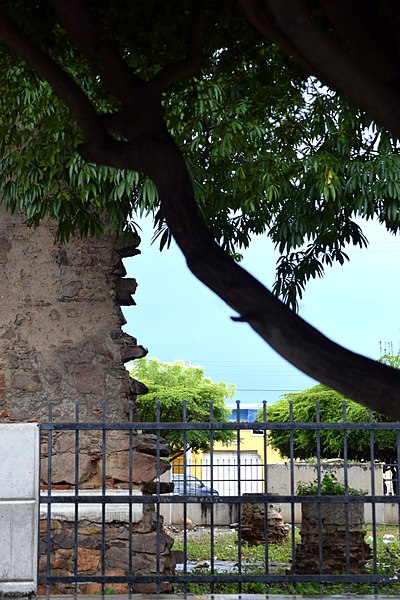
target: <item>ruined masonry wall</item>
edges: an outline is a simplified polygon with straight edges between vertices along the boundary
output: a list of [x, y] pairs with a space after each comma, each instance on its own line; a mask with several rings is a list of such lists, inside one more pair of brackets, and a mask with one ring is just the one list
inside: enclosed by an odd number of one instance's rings
[[[35, 229], [27, 228], [21, 215], [9, 215], [0, 207], [0, 422], [48, 421], [48, 403], [53, 405], [53, 421], [75, 421], [75, 401], [80, 401], [80, 422], [100, 421], [103, 402], [107, 402], [106, 419], [110, 422], [127, 421], [130, 401], [134, 401], [138, 393], [145, 393], [148, 388], [130, 378], [124, 365], [127, 361], [144, 356], [148, 351], [121, 330], [125, 322], [121, 306], [134, 304], [131, 296], [136, 288], [136, 281], [127, 277], [122, 258], [137, 255], [140, 239], [137, 235], [123, 245], [111, 237], [83, 240], [76, 238], [63, 245], [55, 242], [56, 223], [48, 221]], [[156, 476], [157, 439], [154, 435], [138, 433], [130, 437], [127, 432], [108, 431], [104, 449], [100, 431], [79, 432], [79, 474], [75, 473], [75, 436], [73, 432], [56, 432], [52, 435], [52, 447], [48, 449], [48, 438], [43, 434], [41, 444], [41, 469], [42, 487], [48, 487], [48, 454], [52, 454], [52, 487], [64, 489], [72, 486], [78, 478], [80, 488], [100, 488], [104, 467], [107, 486], [125, 487], [129, 485], [129, 457], [133, 459], [132, 485], [139, 491], [152, 482]], [[51, 548], [46, 548], [46, 521], [41, 522], [40, 564], [42, 572], [47, 560], [42, 555], [49, 550], [51, 573], [66, 574], [73, 572], [74, 558], [72, 535], [75, 524], [66, 520], [51, 521]], [[133, 562], [135, 572], [153, 572], [155, 561], [155, 506], [149, 505], [143, 509], [141, 520], [133, 525], [135, 548]], [[99, 574], [99, 538], [101, 527], [97, 522], [79, 522], [78, 570], [84, 574]], [[126, 522], [107, 523], [107, 544], [106, 563], [108, 572], [122, 572], [125, 567], [129, 530]], [[161, 572], [170, 573], [176, 562], [171, 548], [173, 541], [161, 530], [163, 546]], [[159, 450], [161, 457], [168, 457], [170, 450], [167, 444], [162, 442]], [[160, 460], [161, 474], [170, 468], [168, 461]], [[138, 591], [155, 591], [151, 587], [144, 585]], [[104, 450], [106, 461], [103, 465]]]
[[[181, 552], [171, 550], [173, 539], [163, 531], [157, 534], [154, 505], [146, 505], [143, 519], [138, 523], [133, 524], [130, 533], [128, 523], [122, 522], [105, 523], [105, 555], [104, 574], [110, 576], [124, 576], [129, 574], [129, 557], [130, 535], [132, 544], [132, 574], [150, 576], [157, 573], [157, 535], [160, 551], [160, 572], [166, 575], [174, 575], [177, 562], [182, 562]], [[74, 547], [75, 523], [51, 519], [50, 528], [50, 564], [52, 575], [64, 575], [74, 572]], [[78, 572], [90, 579], [90, 575], [101, 575], [101, 554], [102, 526], [101, 522], [82, 520], [78, 522], [78, 543], [77, 560]], [[40, 521], [39, 574], [46, 573], [47, 555], [47, 519]], [[156, 593], [156, 585], [151, 582], [133, 584], [132, 591], [138, 593]], [[96, 583], [85, 583], [78, 586], [78, 593], [92, 594], [101, 592], [101, 585]], [[59, 584], [51, 587], [50, 594], [74, 594], [74, 584]], [[127, 583], [107, 583], [107, 589], [120, 594], [128, 593], [129, 587]], [[172, 587], [170, 583], [160, 583], [160, 591], [171, 591]], [[38, 594], [46, 594], [45, 586], [39, 586]]]
[[119, 304], [133, 304], [130, 294], [137, 288], [133, 279], [122, 279], [126, 273], [120, 257], [138, 254], [139, 236], [132, 240], [129, 247], [121, 248], [112, 237], [84, 240], [75, 238], [65, 246], [54, 242], [55, 224], [48, 222], [35, 229], [28, 228], [20, 215], [9, 215], [0, 207], [0, 418], [1, 422], [14, 421], [47, 420], [49, 402], [54, 403], [53, 414], [55, 420], [74, 418], [75, 400], [81, 400], [81, 419], [90, 421], [98, 418], [102, 400], [107, 402], [107, 418], [113, 421], [124, 420], [130, 395], [129, 380], [124, 364], [127, 360], [146, 354], [145, 349], [137, 345], [136, 340], [121, 331], [121, 327], [125, 322]]

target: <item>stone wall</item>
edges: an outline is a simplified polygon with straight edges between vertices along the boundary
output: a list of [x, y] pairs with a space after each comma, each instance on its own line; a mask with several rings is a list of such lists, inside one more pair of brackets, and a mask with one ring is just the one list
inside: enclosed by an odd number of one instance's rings
[[27, 228], [21, 215], [8, 215], [0, 208], [0, 418], [3, 422], [47, 419], [49, 402], [53, 402], [53, 419], [74, 419], [76, 401], [81, 400], [81, 420], [98, 420], [103, 399], [107, 404], [107, 419], [116, 421], [126, 419], [130, 394], [137, 390], [130, 388], [129, 378], [124, 365], [126, 361], [145, 355], [146, 351], [134, 338], [122, 332], [121, 327], [125, 322], [120, 306], [134, 303], [130, 295], [137, 289], [135, 280], [126, 278], [122, 257], [138, 254], [139, 237], [134, 237], [125, 247], [111, 237], [83, 240], [76, 238], [64, 245], [54, 242], [55, 223], [47, 222], [35, 229]]
[[[266, 542], [266, 530], [269, 543], [278, 543], [282, 541], [287, 537], [289, 529], [284, 522], [280, 510], [280, 505], [267, 503], [255, 503], [249, 504], [243, 503], [241, 506], [241, 539], [251, 545], [264, 545]], [[265, 511], [267, 508], [267, 523], [265, 520]], [[248, 494], [243, 494], [244, 497]]]
[[[365, 542], [364, 517], [364, 504], [349, 503], [347, 507], [347, 521], [346, 517], [346, 506], [342, 503], [319, 504], [313, 503], [302, 504], [302, 512], [301, 541], [296, 550], [296, 562], [295, 573], [300, 574], [318, 574], [321, 567], [323, 573], [347, 573], [347, 551], [350, 564], [350, 573], [356, 574], [364, 573], [366, 564], [372, 555], [370, 546]], [[320, 558], [320, 546], [322, 550], [322, 568]]]
[[[131, 403], [138, 393], [146, 393], [146, 387], [130, 379], [124, 364], [130, 360], [147, 355], [147, 350], [132, 337], [121, 331], [125, 322], [121, 306], [134, 304], [132, 296], [136, 288], [135, 280], [127, 277], [122, 258], [138, 254], [139, 236], [133, 236], [124, 244], [111, 237], [84, 240], [76, 238], [65, 244], [55, 242], [56, 223], [47, 221], [35, 229], [27, 228], [21, 215], [9, 215], [0, 207], [0, 422], [48, 421], [48, 405], [52, 403], [52, 417], [55, 422], [75, 420], [76, 402], [80, 402], [79, 421], [96, 422], [102, 418], [102, 403], [106, 402], [106, 418], [108, 422], [127, 421]], [[129, 487], [129, 456], [133, 458], [133, 488], [139, 492], [156, 477], [156, 436], [137, 433], [132, 436], [132, 447], [127, 433], [107, 431], [105, 449], [98, 431], [79, 432], [79, 472], [77, 476], [80, 488], [99, 488], [105, 467], [107, 487]], [[69, 488], [75, 483], [75, 433], [55, 431], [52, 436], [52, 447], [48, 448], [48, 437], [42, 437], [42, 487], [47, 488], [47, 462], [50, 451], [52, 455], [52, 488]], [[71, 523], [58, 521], [52, 523], [53, 543], [51, 558], [53, 567], [71, 573], [71, 549], [56, 540], [70, 540]], [[99, 529], [95, 524], [81, 524], [79, 561], [98, 556], [98, 539], [87, 532]], [[143, 517], [142, 525], [136, 532], [144, 537], [140, 543], [142, 562], [153, 561], [153, 521]], [[107, 524], [113, 541], [110, 548], [125, 543], [126, 531], [118, 538], [118, 528]], [[169, 559], [171, 542], [165, 538], [163, 557], [165, 569], [172, 568], [173, 558]], [[161, 474], [170, 468], [168, 461], [161, 460]], [[164, 443], [159, 451], [165, 458], [170, 450]], [[88, 562], [79, 565], [86, 573]], [[90, 560], [90, 569], [96, 568]], [[103, 465], [103, 449], [106, 459]]]
[[[165, 575], [174, 575], [177, 562], [182, 562], [182, 552], [172, 551], [173, 539], [162, 530], [157, 534], [156, 519], [154, 505], [146, 504], [144, 508], [144, 515], [141, 521], [132, 524], [131, 533], [132, 551], [131, 566], [133, 574], [137, 576], [143, 575], [150, 576], [157, 573], [156, 553], [158, 536], [160, 553], [159, 570]], [[89, 581], [91, 575], [102, 575], [101, 551], [102, 541], [102, 527], [101, 520], [95, 521], [91, 519], [78, 521], [77, 569], [80, 575], [88, 576]], [[104, 575], [122, 577], [129, 574], [129, 554], [130, 534], [128, 522], [113, 521], [105, 524], [105, 550]], [[74, 560], [75, 555], [74, 548], [75, 531], [74, 522], [51, 519], [50, 567], [52, 576], [61, 576], [73, 574], [75, 565]], [[40, 526], [39, 576], [45, 574], [47, 565], [47, 519], [41, 519]], [[153, 593], [157, 591], [156, 584], [150, 581], [131, 585], [134, 593]], [[50, 594], [74, 594], [74, 584], [58, 584], [51, 586]], [[78, 593], [91, 594], [101, 592], [101, 585], [97, 583], [85, 583], [78, 586]], [[127, 583], [108, 583], [104, 586], [115, 593], [128, 593], [129, 587]], [[165, 592], [173, 590], [171, 584], [165, 582], [160, 584], [159, 592]], [[38, 591], [39, 595], [46, 595], [46, 586], [40, 585]]]

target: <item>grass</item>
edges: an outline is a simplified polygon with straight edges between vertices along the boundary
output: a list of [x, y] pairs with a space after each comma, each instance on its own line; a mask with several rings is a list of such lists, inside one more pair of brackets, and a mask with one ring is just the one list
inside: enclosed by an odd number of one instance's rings
[[[258, 582], [243, 583], [241, 591], [237, 583], [218, 583], [218, 574], [234, 575], [238, 573], [237, 566], [239, 556], [237, 531], [219, 528], [214, 531], [214, 558], [218, 563], [218, 572], [215, 576], [215, 580], [213, 593], [259, 593], [334, 594], [352, 593], [365, 594], [385, 594], [400, 595], [400, 584], [393, 582], [378, 584], [376, 589], [372, 583], [342, 584], [321, 584], [302, 582], [295, 585], [284, 583], [270, 585]], [[376, 574], [389, 575], [393, 576], [400, 571], [400, 541], [398, 527], [378, 526], [376, 537]], [[191, 573], [210, 575], [211, 538], [209, 528], [196, 531], [188, 531], [187, 536], [187, 560], [199, 563], [198, 567], [194, 567]], [[282, 543], [268, 545], [268, 565], [270, 574], [285, 574], [291, 565], [292, 553], [292, 536], [290, 531], [288, 537]], [[242, 543], [241, 548], [242, 575], [265, 575], [266, 554], [264, 545], [250, 546], [246, 543]], [[187, 593], [203, 594], [211, 592], [209, 583], [188, 583]], [[174, 548], [183, 550], [183, 535], [179, 534], [176, 538]], [[372, 529], [366, 525], [366, 541], [372, 545]], [[373, 559], [366, 565], [366, 573], [374, 574]], [[299, 529], [295, 528], [295, 545], [300, 542]], [[229, 563], [226, 569], [221, 570], [220, 561]], [[388, 541], [385, 535], [395, 536]]]

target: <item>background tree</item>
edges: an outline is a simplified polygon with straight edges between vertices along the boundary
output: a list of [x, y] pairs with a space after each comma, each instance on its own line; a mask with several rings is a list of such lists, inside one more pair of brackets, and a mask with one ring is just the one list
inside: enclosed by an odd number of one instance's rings
[[[186, 401], [186, 422], [204, 422], [210, 420], [210, 404], [213, 404], [213, 420], [220, 422], [228, 421], [229, 411], [225, 405], [225, 400], [234, 396], [234, 386], [221, 382], [215, 382], [204, 376], [204, 368], [196, 366], [187, 366], [184, 362], [164, 363], [153, 358], [148, 360], [144, 358], [135, 362], [130, 374], [145, 384], [150, 389], [147, 394], [138, 396], [137, 401], [141, 421], [148, 422], [156, 422], [156, 402], [160, 402], [160, 421], [165, 422], [183, 422], [183, 402]], [[208, 431], [186, 431], [187, 450], [207, 452], [210, 448], [210, 435]], [[173, 448], [173, 458], [182, 455], [184, 448], [183, 430], [167, 430], [161, 434]], [[214, 431], [214, 441], [228, 442], [233, 439], [233, 433], [229, 431]]]
[[[292, 404], [294, 422], [317, 422], [316, 408], [319, 403], [319, 417], [321, 422], [334, 423], [343, 422], [344, 414], [349, 423], [370, 422], [370, 411], [365, 407], [320, 384], [301, 392], [285, 394], [283, 398], [271, 406], [267, 407], [267, 421], [286, 423], [290, 421], [290, 404]], [[370, 431], [362, 430], [347, 430], [347, 443], [348, 459], [353, 460], [369, 461], [371, 457]], [[374, 431], [374, 459], [389, 463], [395, 463], [397, 455], [396, 432], [388, 430]], [[294, 448], [294, 457], [301, 459], [315, 458], [317, 454], [317, 436], [316, 431], [308, 430], [294, 430], [293, 434]], [[336, 458], [343, 458], [343, 431], [335, 430], [326, 431], [320, 430], [321, 458], [329, 459]], [[269, 437], [272, 447], [285, 456], [290, 456], [290, 431], [271, 430]], [[374, 412], [373, 419], [377, 422], [390, 422], [390, 419], [381, 414]], [[259, 414], [257, 418], [261, 419], [263, 415]], [[342, 407], [345, 401], [346, 408]]]
[[389, 366], [396, 369], [400, 369], [400, 353], [394, 354], [393, 351], [393, 342], [383, 343], [383, 347], [380, 341], [381, 355], [379, 361], [380, 362]]
[[[11, 139], [4, 159], [27, 148], [37, 179], [24, 187], [31, 190], [25, 212], [34, 223], [50, 211], [63, 222], [68, 234], [71, 221], [84, 232], [98, 232], [104, 209], [112, 211], [109, 222], [122, 231], [133, 209], [129, 199], [144, 190], [161, 224], [166, 221], [194, 274], [225, 301], [281, 355], [308, 374], [356, 400], [394, 416], [399, 414], [400, 376], [395, 370], [353, 354], [330, 341], [287, 309], [271, 293], [232, 260], [229, 242], [220, 247], [214, 240], [229, 240], [237, 218], [241, 229], [254, 218], [253, 230], [266, 230], [283, 239], [281, 250], [295, 249], [283, 257], [275, 290], [293, 304], [293, 293], [286, 293], [285, 277], [298, 293], [308, 277], [322, 274], [323, 261], [344, 260], [343, 244], [352, 240], [362, 245], [364, 240], [352, 217], [360, 211], [367, 217], [377, 214], [396, 231], [399, 221], [396, 158], [396, 144], [383, 128], [373, 128], [367, 117], [361, 132], [374, 132], [369, 147], [372, 153], [378, 143], [395, 157], [387, 194], [382, 187], [383, 176], [365, 171], [361, 180], [358, 172], [343, 174], [329, 155], [332, 148], [363, 163], [363, 142], [347, 147], [348, 131], [337, 117], [324, 120], [323, 104], [329, 102], [327, 93], [312, 121], [327, 133], [327, 146], [310, 136], [304, 147], [311, 153], [303, 160], [308, 170], [295, 175], [287, 164], [296, 163], [296, 151], [301, 149], [298, 119], [304, 114], [301, 98], [294, 123], [291, 118], [293, 104], [275, 112], [276, 99], [291, 97], [292, 88], [304, 91], [309, 72], [322, 77], [345, 93], [395, 135], [400, 135], [398, 79], [399, 73], [395, 28], [391, 29], [393, 10], [381, 3], [370, 3], [343, 20], [343, 4], [311, 2], [311, 12], [298, 0], [291, 0], [289, 4], [269, 0], [266, 7], [253, 0], [241, 0], [249, 20], [298, 61], [303, 72], [278, 56], [288, 68], [285, 86], [276, 81], [276, 50], [259, 39], [235, 4], [210, 0], [200, 5], [184, 0], [172, 3], [116, 1], [91, 3], [78, 0], [26, 3], [0, 2], [0, 38], [13, 55], [3, 54], [1, 65], [2, 95], [8, 84], [14, 91], [5, 95], [14, 112], [2, 138]], [[240, 204], [229, 204], [231, 186], [217, 176], [230, 171], [240, 181], [242, 164], [250, 165], [242, 186], [251, 189], [252, 169], [259, 156], [274, 157], [274, 147], [266, 143], [272, 131], [254, 127], [240, 131], [245, 145], [236, 146], [233, 132], [241, 130], [241, 106], [246, 107], [248, 123], [263, 105], [267, 121], [282, 133], [284, 151], [266, 170], [262, 196], [248, 194]], [[253, 91], [228, 108], [233, 119], [225, 128], [224, 104], [213, 113], [217, 120], [212, 131], [204, 117], [211, 107], [199, 101], [200, 113], [195, 115], [198, 136], [187, 122], [202, 84], [207, 88], [212, 70], [226, 82], [239, 77]], [[121, 202], [108, 202], [109, 194], [96, 191], [104, 178], [115, 189], [111, 168], [142, 173], [142, 187], [133, 194], [129, 177], [119, 181], [116, 193]], [[25, 208], [14, 179], [31, 171], [22, 167], [3, 176], [10, 189], [5, 201], [11, 207]], [[63, 200], [64, 181], [76, 169], [71, 150], [76, 148], [88, 166], [74, 173], [75, 193]], [[42, 165], [56, 166], [45, 196], [40, 194]], [[41, 103], [35, 96], [38, 84], [37, 76], [47, 81], [59, 100], [45, 87]], [[210, 174], [208, 189], [219, 194], [196, 195], [198, 184], [204, 183], [204, 173]], [[215, 156], [225, 147], [232, 150], [222, 156], [226, 169], [213, 169]], [[193, 145], [199, 160], [193, 168], [184, 150]], [[94, 175], [93, 205], [89, 208], [94, 164], [104, 167]], [[352, 128], [364, 114], [356, 110], [356, 118], [345, 120]], [[31, 139], [38, 137], [41, 153], [31, 150]], [[269, 95], [259, 84], [270, 78]], [[218, 84], [209, 96], [219, 100]], [[95, 222], [87, 216], [94, 208]], [[28, 107], [18, 108], [25, 97]], [[259, 216], [265, 214], [272, 217], [266, 222]], [[39, 120], [30, 118], [39, 109]], [[2, 120], [9, 113], [5, 104]], [[59, 106], [49, 114], [48, 106]], [[19, 135], [25, 118], [28, 124]], [[316, 153], [322, 160], [311, 160]]]

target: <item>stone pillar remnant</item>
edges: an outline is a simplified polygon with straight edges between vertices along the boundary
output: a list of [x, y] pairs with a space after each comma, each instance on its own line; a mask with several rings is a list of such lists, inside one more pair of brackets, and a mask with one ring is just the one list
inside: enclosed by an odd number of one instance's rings
[[[364, 573], [366, 564], [372, 554], [370, 546], [365, 542], [364, 517], [364, 503], [350, 503], [346, 506], [342, 503], [319, 504], [315, 503], [304, 503], [302, 507], [301, 543], [297, 546], [296, 553], [295, 573], [300, 574], [317, 574], [321, 572], [325, 574], [347, 573], [347, 552], [350, 563], [350, 573], [355, 574]], [[320, 545], [322, 549], [322, 565], [320, 559]]]

